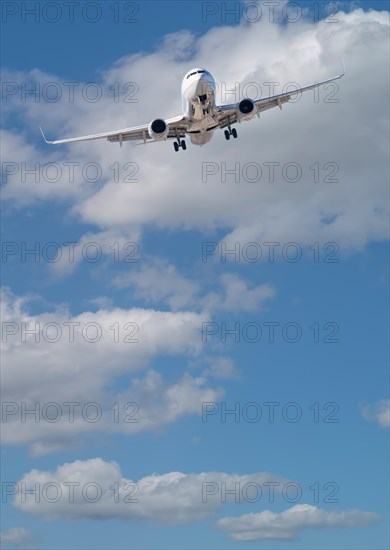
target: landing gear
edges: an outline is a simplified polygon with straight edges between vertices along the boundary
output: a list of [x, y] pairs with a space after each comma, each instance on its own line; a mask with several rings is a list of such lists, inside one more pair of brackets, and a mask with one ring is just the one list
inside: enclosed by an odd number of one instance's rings
[[230, 121], [228, 116], [228, 129], [225, 130], [224, 133], [226, 140], [229, 140], [231, 135], [234, 137], [232, 138], [237, 138], [237, 131], [234, 127], [233, 130], [230, 125]]
[[176, 134], [176, 140], [173, 144], [176, 153], [178, 151], [180, 147], [184, 150], [186, 150], [186, 143], [184, 139], [180, 140], [180, 138], [178, 134]]
[[233, 138], [237, 138], [237, 130], [235, 128], [231, 129], [229, 127], [229, 130], [225, 130], [224, 133], [226, 140], [229, 140], [231, 135]]

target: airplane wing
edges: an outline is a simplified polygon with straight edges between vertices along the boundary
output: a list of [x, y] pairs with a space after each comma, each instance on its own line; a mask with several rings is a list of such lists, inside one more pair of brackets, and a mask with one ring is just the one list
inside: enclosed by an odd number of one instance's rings
[[[289, 92], [279, 94], [265, 98], [258, 99], [253, 101], [255, 108], [255, 114], [260, 115], [260, 113], [271, 108], [276, 107], [282, 108], [282, 104], [287, 102], [298, 93], [304, 92], [334, 81], [343, 77], [345, 73], [344, 61], [343, 64], [343, 72], [339, 75], [323, 81], [321, 81], [305, 87], [296, 89]], [[217, 107], [217, 115], [219, 123], [219, 127], [222, 128], [226, 127], [239, 121], [237, 114], [239, 102], [234, 104], [224, 105]]]
[[[113, 131], [77, 137], [54, 140], [47, 140], [43, 132], [42, 128], [40, 128], [43, 137], [46, 143], [51, 144], [61, 144], [93, 140], [102, 139], [106, 139], [111, 142], [119, 142], [121, 146], [123, 141], [135, 140], [139, 140], [145, 143], [155, 141], [150, 136], [148, 130], [148, 125], [125, 128]], [[167, 139], [175, 139], [184, 137], [187, 129], [187, 119], [182, 115], [165, 120], [169, 127]]]

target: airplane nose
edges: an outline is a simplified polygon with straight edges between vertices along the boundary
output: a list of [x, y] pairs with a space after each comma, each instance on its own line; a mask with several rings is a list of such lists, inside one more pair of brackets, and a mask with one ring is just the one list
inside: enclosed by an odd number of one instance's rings
[[199, 79], [197, 83], [196, 90], [196, 95], [199, 97], [204, 97], [204, 99], [212, 94], [214, 90], [213, 86], [209, 79], [206, 76], [202, 75]]
[[214, 95], [215, 84], [212, 78], [205, 74], [199, 74], [197, 78], [192, 80], [192, 82], [187, 85], [187, 87], [183, 89], [187, 98], [191, 101], [197, 101], [205, 102], [210, 96]]
[[192, 100], [194, 100], [203, 95], [206, 93], [204, 83], [200, 77], [199, 79], [195, 80], [187, 87], [186, 91], [186, 95]]

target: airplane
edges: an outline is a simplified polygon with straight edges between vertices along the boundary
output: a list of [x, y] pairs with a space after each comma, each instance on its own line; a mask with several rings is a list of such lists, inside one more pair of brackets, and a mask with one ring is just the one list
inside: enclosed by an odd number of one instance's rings
[[290, 100], [295, 94], [313, 89], [341, 78], [345, 73], [345, 67], [343, 61], [343, 72], [338, 76], [298, 89], [264, 98], [256, 99], [245, 98], [237, 103], [224, 105], [215, 105], [215, 98], [216, 83], [212, 75], [206, 70], [202, 68], [194, 68], [187, 72], [183, 79], [181, 87], [183, 114], [169, 119], [156, 118], [147, 125], [136, 126], [102, 133], [50, 141], [46, 139], [41, 127], [40, 129], [45, 142], [49, 144], [61, 144], [100, 139], [106, 139], [111, 142], [118, 142], [121, 146], [124, 141], [136, 140], [144, 144], [157, 141], [174, 140], [173, 144], [176, 152], [180, 149], [186, 150], [185, 136], [189, 136], [190, 141], [196, 145], [203, 145], [210, 141], [215, 129], [223, 129], [226, 140], [237, 137], [237, 130], [231, 125], [251, 120], [256, 114], [259, 118], [261, 112], [277, 106], [282, 110], [282, 105]]

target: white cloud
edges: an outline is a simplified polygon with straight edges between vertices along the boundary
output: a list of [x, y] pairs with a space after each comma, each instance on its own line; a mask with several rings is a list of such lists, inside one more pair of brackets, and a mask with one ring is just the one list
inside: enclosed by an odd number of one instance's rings
[[[114, 144], [95, 142], [54, 149], [40, 143], [38, 150], [32, 147], [24, 134], [17, 136], [8, 132], [10, 151], [3, 160], [39, 159], [50, 154], [61, 160], [99, 163], [103, 168], [102, 182], [86, 184], [78, 179], [71, 191], [65, 181], [50, 186], [21, 184], [17, 174], [9, 179], [3, 196], [18, 202], [36, 198], [65, 197], [72, 201], [72, 213], [85, 222], [107, 229], [129, 226], [209, 230], [221, 227], [227, 231], [226, 242], [274, 241], [306, 243], [336, 241], [343, 247], [359, 248], [371, 241], [387, 238], [387, 125], [388, 13], [357, 9], [347, 14], [337, 13], [338, 23], [301, 21], [284, 26], [262, 20], [258, 23], [211, 29], [202, 36], [196, 37], [186, 32], [168, 36], [158, 52], [124, 56], [102, 75], [102, 84], [136, 82], [139, 87], [136, 104], [115, 103], [109, 95], [96, 104], [82, 102], [54, 104], [29, 102], [23, 104], [13, 97], [6, 106], [21, 112], [30, 133], [35, 130], [40, 117], [54, 135], [75, 135], [146, 122], [158, 116], [173, 116], [180, 111], [180, 84], [183, 72], [191, 66], [205, 65], [229, 89], [252, 82], [263, 87], [266, 81], [280, 81], [279, 91], [287, 82], [296, 81], [302, 85], [331, 76], [339, 71], [341, 53], [345, 54], [348, 74], [338, 83], [337, 103], [326, 102], [334, 88], [320, 90], [319, 102], [309, 93], [296, 103], [265, 113], [261, 120], [240, 126], [238, 140], [226, 143], [220, 131], [205, 148], [190, 146], [187, 151], [174, 154], [171, 142], [140, 147], [124, 144], [122, 150]], [[117, 162], [122, 166], [130, 160], [139, 166], [138, 183], [115, 182], [110, 166]], [[292, 183], [281, 178], [282, 170], [290, 162], [296, 162], [302, 170], [302, 181]], [[258, 183], [249, 183], [242, 174], [246, 163], [258, 163], [264, 174]], [[223, 162], [228, 169], [239, 163], [240, 183], [234, 183], [231, 176], [222, 184], [221, 177]], [[275, 183], [268, 182], [266, 162], [279, 162]], [[208, 162], [217, 167], [218, 173], [202, 181], [202, 164]], [[172, 57], [172, 41], [177, 41], [185, 48], [185, 60]], [[332, 167], [324, 168], [329, 162], [336, 166], [338, 183], [325, 183], [324, 178], [332, 173]], [[43, 82], [58, 78], [35, 71], [27, 76]], [[312, 165], [317, 162], [320, 168], [319, 183], [315, 183]], [[229, 96], [224, 99], [229, 102], [240, 98]], [[159, 94], [155, 94], [156, 80], [159, 84]]]
[[[86, 233], [77, 241], [66, 243], [56, 243], [52, 258], [54, 261], [49, 262], [50, 271], [58, 276], [63, 276], [70, 275], [77, 267], [82, 262], [98, 265], [106, 260], [114, 264], [120, 264], [132, 268], [140, 261], [140, 234], [138, 230], [131, 228], [123, 229], [119, 229], [101, 231], [96, 233]], [[48, 248], [48, 255], [51, 253]]]
[[204, 372], [205, 375], [212, 376], [216, 378], [227, 379], [231, 378], [235, 378], [239, 375], [235, 367], [234, 362], [231, 358], [227, 357], [217, 357], [212, 360], [210, 365]]
[[273, 287], [267, 284], [262, 284], [255, 287], [249, 288], [247, 283], [237, 275], [232, 273], [225, 273], [220, 277], [222, 292], [212, 292], [205, 296], [202, 301], [205, 307], [210, 311], [217, 310], [236, 311], [234, 312], [243, 311], [248, 312], [259, 311], [263, 306], [263, 302], [274, 297], [275, 291]]
[[[22, 133], [17, 133], [4, 129], [0, 132], [2, 147], [2, 182], [4, 183], [3, 200], [10, 200], [19, 206], [27, 206], [37, 201], [59, 199], [75, 202], [90, 195], [91, 189], [97, 185], [89, 181], [82, 176], [86, 163], [82, 150], [71, 154], [57, 149], [51, 149], [44, 151], [37, 147], [37, 143], [30, 140]], [[92, 173], [89, 178], [93, 180]]]
[[25, 545], [30, 543], [31, 541], [31, 536], [29, 532], [24, 528], [17, 527], [19, 528], [14, 528], [10, 529], [7, 533], [0, 533], [0, 541], [6, 544], [10, 544], [16, 547], [22, 545], [24, 545], [23, 547], [26, 548]]
[[[131, 520], [149, 519], [161, 524], [183, 524], [197, 522], [215, 515], [222, 504], [221, 489], [223, 482], [227, 488], [242, 487], [249, 483], [261, 484], [268, 482], [286, 482], [282, 478], [266, 472], [242, 475], [213, 472], [193, 473], [171, 472], [164, 474], [154, 474], [135, 480], [124, 477], [117, 462], [108, 462], [98, 458], [86, 460], [79, 460], [59, 466], [54, 472], [50, 471], [31, 470], [18, 481], [17, 485], [22, 491], [14, 496], [13, 502], [16, 507], [25, 512], [33, 514], [49, 520], [62, 519], [98, 519], [119, 518]], [[38, 487], [39, 499], [26, 491]], [[74, 483], [74, 502], [69, 496], [70, 483]], [[89, 483], [94, 483], [98, 489], [87, 491], [85, 487]], [[100, 495], [95, 503], [87, 502], [96, 495]], [[137, 499], [132, 503], [129, 498]], [[58, 496], [58, 502], [52, 501]]]
[[[3, 444], [29, 444], [32, 453], [38, 455], [74, 444], [80, 434], [99, 432], [113, 433], [118, 432], [130, 434], [158, 428], [189, 414], [201, 414], [201, 402], [217, 400], [224, 393], [220, 387], [210, 387], [206, 375], [194, 377], [186, 373], [187, 362], [201, 356], [201, 325], [210, 318], [205, 314], [186, 311], [176, 313], [137, 308], [127, 309], [122, 308], [104, 309], [72, 315], [65, 308], [33, 315], [29, 313], [28, 298], [14, 296], [8, 291], [2, 291], [2, 340]], [[183, 373], [174, 379], [150, 369], [149, 364], [156, 356], [183, 356]], [[74, 419], [70, 406], [64, 403], [79, 403], [74, 408]], [[36, 411], [36, 416], [25, 411], [32, 409]], [[115, 389], [115, 384], [120, 380], [120, 390]], [[83, 408], [89, 403], [96, 403], [88, 409]], [[94, 341], [99, 332], [101, 338]]]
[[134, 288], [134, 293], [135, 297], [144, 299], [148, 303], [167, 303], [171, 309], [176, 310], [195, 305], [195, 294], [199, 291], [199, 287], [198, 283], [189, 280], [179, 274], [174, 266], [166, 261], [158, 258], [154, 258], [143, 264], [137, 272], [133, 271], [116, 276], [113, 282], [117, 287], [122, 288], [130, 287]]
[[111, 298], [107, 296], [99, 296], [97, 297], [89, 300], [89, 303], [99, 308], [100, 309], [112, 309], [114, 306], [112, 298]]
[[341, 528], [353, 528], [365, 526], [382, 518], [376, 514], [354, 509], [342, 511], [343, 510], [328, 511], [306, 504], [298, 504], [280, 513], [275, 513], [268, 511], [247, 514], [237, 517], [224, 517], [217, 521], [216, 527], [226, 533], [232, 539], [238, 541], [285, 540], [296, 540], [305, 529]]
[[385, 427], [390, 427], [390, 399], [384, 399], [374, 404], [361, 407], [361, 413], [364, 418], [369, 421], [376, 421], [380, 426]]
[[248, 283], [235, 273], [224, 273], [219, 277], [215, 290], [205, 293], [204, 287], [211, 282], [203, 280], [203, 284], [192, 279], [187, 278], [177, 272], [176, 267], [162, 259], [154, 258], [144, 262], [139, 271], [131, 271], [116, 276], [113, 281], [114, 285], [120, 288], [131, 288], [135, 297], [144, 299], [149, 304], [167, 303], [172, 310], [177, 310], [187, 307], [198, 309], [202, 308], [210, 313], [219, 310], [239, 312], [240, 311], [258, 311], [262, 308], [265, 301], [274, 297], [276, 291], [271, 285], [266, 284], [250, 287]]
[[[117, 277], [116, 284], [120, 286], [134, 284], [135, 294], [149, 302], [167, 302], [176, 312], [137, 308], [114, 307], [105, 300], [97, 299], [98, 311], [85, 311], [73, 316], [64, 305], [36, 314], [30, 314], [29, 297], [16, 297], [7, 289], [2, 291], [2, 341], [3, 375], [2, 386], [4, 406], [2, 412], [4, 444], [28, 444], [32, 454], [36, 456], [79, 444], [81, 434], [118, 433], [132, 434], [160, 428], [186, 415], [201, 414], [202, 402], [214, 402], [224, 394], [223, 387], [210, 384], [210, 379], [222, 380], [238, 376], [233, 363], [228, 357], [203, 356], [202, 326], [210, 320], [213, 311], [258, 311], [265, 301], [273, 297], [275, 291], [268, 284], [251, 288], [237, 275], [225, 274], [220, 277], [220, 289], [201, 295], [201, 285], [180, 275], [172, 265], [159, 259], [151, 261], [136, 272]], [[183, 373], [174, 380], [169, 375], [150, 368], [150, 362], [159, 356], [183, 356]], [[195, 376], [186, 371], [196, 362], [201, 374]], [[113, 389], [120, 382], [121, 390]], [[67, 266], [58, 268], [61, 274]], [[107, 242], [105, 234], [100, 242]], [[135, 413], [135, 422], [129, 413]]]

